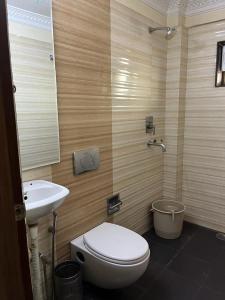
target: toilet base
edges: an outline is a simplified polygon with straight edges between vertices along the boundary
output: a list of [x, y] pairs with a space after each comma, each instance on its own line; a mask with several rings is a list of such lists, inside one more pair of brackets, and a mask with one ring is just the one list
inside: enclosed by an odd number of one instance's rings
[[115, 264], [111, 262], [105, 261], [91, 253], [86, 248], [83, 242], [83, 236], [81, 236], [71, 242], [71, 257], [80, 264], [82, 269], [84, 280], [104, 289], [117, 289], [125, 287], [130, 285], [140, 278], [145, 271], [148, 265], [150, 256], [150, 251], [143, 261], [136, 264], [128, 265], [123, 265]]

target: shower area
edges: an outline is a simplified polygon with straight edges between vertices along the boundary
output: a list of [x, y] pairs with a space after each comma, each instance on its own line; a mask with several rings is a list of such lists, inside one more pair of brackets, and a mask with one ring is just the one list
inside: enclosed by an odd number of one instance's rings
[[[149, 226], [149, 207], [152, 201], [159, 199], [182, 201], [186, 207], [186, 220], [223, 232], [225, 228], [224, 217], [225, 212], [224, 193], [225, 155], [224, 150], [225, 143], [224, 114], [225, 106], [223, 101], [225, 94], [224, 88], [215, 88], [216, 43], [225, 38], [224, 21], [208, 22], [191, 26], [185, 23], [182, 10], [179, 21], [174, 15], [168, 19], [170, 26], [166, 26], [160, 18], [155, 15], [152, 19], [145, 17], [139, 5], [139, 13], [123, 5], [127, 1], [111, 1], [111, 68], [112, 100], [113, 180], [113, 190], [120, 193], [124, 203], [123, 209], [114, 217], [116, 222], [139, 232], [145, 232]], [[160, 147], [147, 147], [148, 140], [162, 141], [166, 145], [167, 152], [162, 152]], [[152, 115], [154, 122], [154, 132], [146, 133], [145, 126], [145, 118]]]
[[[165, 30], [161, 35], [156, 32], [149, 34], [149, 26], [156, 27], [160, 25], [124, 6], [112, 0], [111, 5], [111, 66], [112, 120], [112, 137], [113, 185], [113, 193], [120, 193], [123, 205], [119, 213], [114, 216], [114, 221], [119, 224], [140, 232], [144, 232], [149, 228], [150, 220], [149, 215], [150, 203], [155, 200], [162, 198], [163, 170], [163, 163], [164, 157], [162, 151], [157, 147], [148, 147], [147, 142], [154, 137], [158, 141], [165, 138], [164, 128], [164, 124], [166, 85], [166, 61], [167, 41], [165, 38]], [[146, 134], [146, 125], [145, 118], [152, 115], [155, 128], [155, 135], [151, 134]]]

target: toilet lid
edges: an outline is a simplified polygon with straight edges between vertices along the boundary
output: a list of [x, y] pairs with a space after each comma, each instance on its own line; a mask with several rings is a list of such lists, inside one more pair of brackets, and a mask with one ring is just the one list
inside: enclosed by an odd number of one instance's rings
[[120, 263], [136, 263], [140, 261], [144, 258], [149, 255], [149, 248], [148, 244], [145, 239], [138, 234], [132, 231], [121, 226], [105, 222], [93, 229], [83, 235], [83, 240], [85, 245], [90, 251], [107, 260]]

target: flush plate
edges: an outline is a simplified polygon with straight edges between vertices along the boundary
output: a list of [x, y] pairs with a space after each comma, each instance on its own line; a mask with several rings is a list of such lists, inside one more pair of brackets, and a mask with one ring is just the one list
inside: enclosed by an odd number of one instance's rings
[[96, 170], [100, 165], [100, 153], [99, 148], [95, 147], [92, 148], [75, 151], [74, 154], [74, 171], [75, 175], [79, 175], [85, 172]]

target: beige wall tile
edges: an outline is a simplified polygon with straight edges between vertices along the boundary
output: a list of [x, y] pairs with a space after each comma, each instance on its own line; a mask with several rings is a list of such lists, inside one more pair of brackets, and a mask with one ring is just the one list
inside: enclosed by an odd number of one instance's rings
[[167, 56], [167, 68], [166, 91], [165, 116], [165, 140], [167, 147], [167, 152], [165, 153], [164, 164], [163, 195], [164, 200], [171, 200], [182, 201], [182, 187], [183, 165], [183, 152], [184, 128], [185, 106], [186, 80], [187, 72], [186, 66], [187, 62], [187, 30], [182, 26], [178, 26], [176, 35], [172, 39], [168, 41]]
[[152, 201], [162, 198], [163, 160], [163, 155], [159, 149], [150, 149], [145, 145], [150, 137], [145, 134], [145, 117], [153, 114], [156, 127], [156, 136], [160, 138], [164, 136], [164, 118], [166, 75], [166, 47], [167, 43], [163, 36], [159, 34], [150, 35], [148, 32], [148, 26], [155, 26], [159, 25], [124, 6], [115, 1], [111, 1], [111, 36], [112, 42], [111, 46], [112, 94], [112, 115], [113, 137], [113, 189], [114, 193], [120, 193], [123, 204], [121, 211], [113, 217], [114, 222], [132, 229], [140, 233], [142, 233], [149, 229], [150, 223], [150, 216], [149, 212]]
[[225, 154], [224, 150], [225, 144], [225, 129], [224, 125], [225, 107], [224, 101], [225, 95], [225, 88], [214, 88], [215, 72], [216, 48], [216, 42], [225, 39], [225, 33], [224, 29], [225, 21], [221, 21], [196, 27], [189, 29], [188, 40], [187, 90], [186, 95], [186, 116], [185, 121], [184, 156], [183, 193], [183, 200], [187, 208], [187, 220], [218, 230], [225, 231], [225, 203], [224, 194]]

